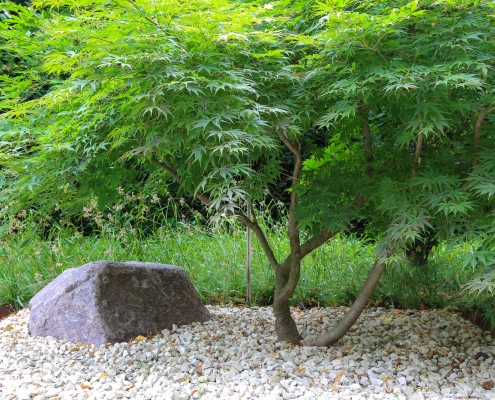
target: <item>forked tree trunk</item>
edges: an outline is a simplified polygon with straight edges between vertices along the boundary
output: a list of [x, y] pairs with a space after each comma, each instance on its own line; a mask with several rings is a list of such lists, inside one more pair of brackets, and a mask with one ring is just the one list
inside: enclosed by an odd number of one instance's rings
[[386, 264], [384, 259], [388, 254], [388, 250], [383, 250], [379, 255], [368, 275], [368, 277], [363, 286], [358, 296], [342, 320], [328, 332], [315, 337], [309, 337], [303, 343], [308, 346], [330, 346], [336, 342], [345, 335], [354, 324], [365, 309], [377, 284], [386, 268]]
[[287, 342], [293, 344], [299, 344], [302, 338], [300, 335], [295, 322], [291, 315], [290, 309], [290, 305], [289, 300], [282, 298], [277, 298], [277, 292], [275, 292], [275, 298], [273, 304], [273, 311], [275, 319], [275, 330], [279, 341]]
[[[298, 331], [297, 326], [290, 312], [290, 298], [293, 293], [298, 280], [293, 274], [291, 280], [291, 274], [297, 273], [296, 269], [300, 268], [300, 260], [294, 258], [294, 256], [289, 256], [285, 263], [280, 266], [276, 272], [275, 290], [273, 306], [273, 312], [275, 319], [275, 328], [278, 340], [287, 342], [293, 344], [299, 344], [302, 338]], [[295, 284], [292, 282], [295, 278]]]

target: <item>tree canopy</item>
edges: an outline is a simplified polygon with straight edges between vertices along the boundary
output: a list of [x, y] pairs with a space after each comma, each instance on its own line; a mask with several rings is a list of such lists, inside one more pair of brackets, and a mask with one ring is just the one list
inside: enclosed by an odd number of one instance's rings
[[[0, 142], [0, 197], [4, 203], [16, 202], [10, 210], [31, 207], [44, 213], [59, 207], [68, 214], [80, 211], [91, 197], [109, 203], [116, 188], [128, 179], [137, 180], [143, 190], [159, 192], [169, 177], [207, 206], [213, 215], [235, 217], [255, 231], [276, 277], [274, 309], [278, 338], [296, 343], [300, 338], [289, 311], [289, 299], [297, 285], [302, 259], [357, 218], [367, 221], [368, 230], [378, 237], [376, 262], [348, 318], [327, 337], [307, 342], [328, 345], [338, 339], [360, 314], [385, 267], [396, 261], [413, 261], [416, 248], [441, 240], [468, 240], [474, 248], [467, 261], [475, 266], [493, 263], [495, 246], [495, 144], [494, 41], [494, 3], [487, 1], [375, 1], [329, 0], [321, 2], [291, 1], [164, 0], [33, 1], [29, 9], [6, 2], [0, 36], [2, 53], [30, 62], [27, 68], [2, 76]], [[292, 251], [282, 261], [276, 258], [254, 212], [249, 217], [247, 206], [261, 200], [266, 189], [284, 174], [290, 175], [288, 233]]]

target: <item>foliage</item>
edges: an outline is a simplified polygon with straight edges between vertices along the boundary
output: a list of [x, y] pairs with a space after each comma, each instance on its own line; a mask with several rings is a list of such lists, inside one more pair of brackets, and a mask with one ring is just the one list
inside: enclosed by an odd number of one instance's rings
[[[257, 188], [265, 185], [267, 179], [277, 175], [278, 167], [272, 156], [279, 152], [267, 127], [277, 117], [287, 113], [283, 99], [290, 97], [280, 87], [295, 85], [292, 73], [287, 70], [279, 51], [271, 51], [276, 35], [263, 30], [270, 20], [263, 19], [263, 12], [247, 4], [232, 11], [233, 5], [228, 1], [183, 3], [167, 2], [155, 6], [146, 3], [93, 1], [66, 3], [71, 11], [69, 15], [55, 11], [62, 2], [33, 3], [52, 8], [43, 28], [23, 47], [23, 51], [39, 51], [38, 66], [22, 77], [23, 81], [14, 85], [18, 90], [3, 107], [12, 109], [4, 121], [4, 180], [15, 181], [14, 191], [20, 194], [19, 204], [33, 203], [44, 209], [54, 208], [56, 202], [63, 208], [81, 209], [89, 197], [97, 197], [102, 201], [116, 201], [105, 194], [126, 180], [158, 180], [166, 173], [153, 165], [165, 159], [176, 168], [187, 191], [212, 192], [212, 207], [218, 208], [240, 197], [261, 195]], [[28, 101], [20, 86], [31, 87], [45, 76], [51, 88], [48, 94], [35, 101]], [[252, 165], [262, 158], [264, 174], [253, 174]], [[276, 73], [280, 93], [271, 94], [270, 82]], [[4, 198], [13, 195], [8, 184], [3, 192]], [[245, 27], [256, 23], [257, 29], [245, 33]], [[265, 59], [261, 68], [250, 68], [250, 63], [259, 63]], [[135, 178], [136, 169], [147, 178]]]
[[[378, 255], [371, 272], [377, 278], [387, 266], [407, 263], [410, 250], [427, 243], [472, 246], [465, 263], [478, 272], [495, 260], [494, 230], [495, 122], [493, 1], [337, 1], [309, 2], [284, 0], [276, 2], [211, 0], [165, 1], [39, 0], [20, 17], [3, 20], [2, 51], [13, 51], [13, 37], [23, 37], [22, 55], [34, 59], [29, 69], [10, 80], [2, 91], [3, 116], [0, 128], [0, 199], [9, 205], [7, 220], [29, 207], [39, 214], [61, 210], [69, 219], [81, 212], [92, 198], [109, 208], [117, 201], [115, 188], [130, 180], [143, 196], [164, 195], [171, 177], [220, 219], [233, 216], [254, 230], [275, 274], [274, 312], [278, 321], [291, 322], [289, 302], [297, 287], [302, 259], [357, 220], [367, 221], [367, 233], [382, 240], [375, 245]], [[287, 218], [288, 254], [279, 255], [257, 213], [249, 216], [249, 205], [262, 203], [266, 191], [287, 174], [290, 197]], [[300, 339], [294, 324], [286, 331], [276, 324], [278, 336], [295, 343]], [[41, 83], [47, 93], [31, 93]], [[32, 18], [36, 10], [43, 18]]]
[[[287, 138], [300, 138], [312, 125], [327, 129], [328, 146], [313, 149], [307, 156], [301, 190], [300, 217], [305, 226], [345, 227], [356, 215], [356, 209], [347, 207], [350, 200], [371, 196], [372, 206], [358, 212], [403, 241], [412, 241], [432, 225], [440, 238], [450, 238], [463, 231], [480, 238], [479, 226], [489, 230], [493, 200], [493, 138], [489, 128], [494, 121], [488, 110], [493, 104], [493, 43], [488, 39], [493, 33], [490, 3], [466, 1], [448, 2], [327, 2], [305, 7], [284, 2], [262, 6], [254, 2], [218, 2], [158, 3], [116, 1], [110, 6], [104, 1], [33, 2], [47, 14], [42, 28], [29, 36], [21, 52], [37, 54], [38, 65], [9, 86], [18, 92], [5, 94], [4, 108], [12, 109], [3, 120], [3, 183], [2, 197], [7, 201], [16, 196], [23, 209], [30, 203], [42, 208], [81, 209], [93, 197], [110, 204], [116, 200], [108, 194], [126, 179], [149, 183], [147, 187], [163, 186], [163, 170], [155, 166], [172, 167], [187, 192], [208, 193], [211, 208], [223, 211], [242, 207], [241, 199], [262, 199], [263, 190], [281, 174], [281, 151], [275, 130], [283, 130]], [[34, 101], [27, 101], [22, 89], [47, 79], [50, 93]], [[31, 11], [3, 33], [6, 48], [12, 49], [12, 38], [29, 24]], [[371, 150], [360, 145], [365, 127], [373, 141]], [[475, 133], [483, 134], [483, 147], [472, 145]], [[483, 110], [486, 114], [478, 133], [475, 120]], [[312, 139], [305, 137], [308, 149]], [[483, 249], [494, 247], [491, 241]]]
[[[316, 182], [306, 187], [303, 215], [330, 221], [336, 217], [336, 212], [350, 200], [370, 196], [368, 207], [360, 211], [360, 217], [369, 220], [368, 232], [386, 231], [390, 238], [402, 246], [425, 240], [425, 234], [432, 234], [439, 240], [470, 241], [474, 247], [471, 262], [472, 266], [489, 264], [494, 258], [493, 171], [495, 138], [493, 134], [495, 97], [493, 72], [495, 47], [491, 38], [494, 34], [493, 3], [476, 1], [434, 2], [430, 1], [360, 2], [354, 1], [318, 3], [319, 21], [314, 24], [311, 37], [323, 50], [318, 54], [312, 54], [310, 61], [315, 66], [308, 76], [308, 83], [314, 87], [313, 96], [329, 106], [317, 123], [327, 128], [331, 136], [328, 146], [306, 162], [306, 169]], [[327, 199], [318, 195], [323, 189], [335, 202], [328, 208]], [[344, 222], [356, 217], [352, 212], [345, 216], [337, 214]]]

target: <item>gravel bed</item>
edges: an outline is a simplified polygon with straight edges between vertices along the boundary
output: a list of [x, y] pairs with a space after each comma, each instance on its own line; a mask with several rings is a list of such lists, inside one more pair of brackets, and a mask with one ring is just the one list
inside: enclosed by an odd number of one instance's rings
[[[456, 314], [441, 310], [425, 311], [411, 311], [376, 309], [367, 310], [353, 329], [337, 346], [326, 348], [295, 346], [276, 342], [271, 308], [233, 308], [209, 307], [213, 320], [206, 323], [165, 330], [151, 338], [138, 337], [135, 341], [97, 347], [89, 344], [61, 342], [52, 338], [30, 337], [27, 331], [28, 311], [24, 310], [0, 322], [0, 400], [133, 399], [317, 399], [495, 399], [495, 344], [492, 335], [482, 331]], [[325, 330], [343, 315], [345, 308], [300, 310], [294, 309], [294, 316], [304, 336]]]

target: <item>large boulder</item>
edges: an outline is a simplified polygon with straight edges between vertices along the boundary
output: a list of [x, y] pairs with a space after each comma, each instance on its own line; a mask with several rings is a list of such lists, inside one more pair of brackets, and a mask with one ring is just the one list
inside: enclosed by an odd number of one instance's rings
[[30, 311], [29, 330], [30, 334], [36, 336], [49, 336], [73, 342], [89, 342], [97, 345], [127, 341], [137, 336], [172, 328], [172, 325], [182, 325], [194, 322], [204, 322], [210, 319], [210, 315], [185, 272], [180, 267], [153, 263], [99, 261], [65, 271], [34, 296], [29, 304]]

